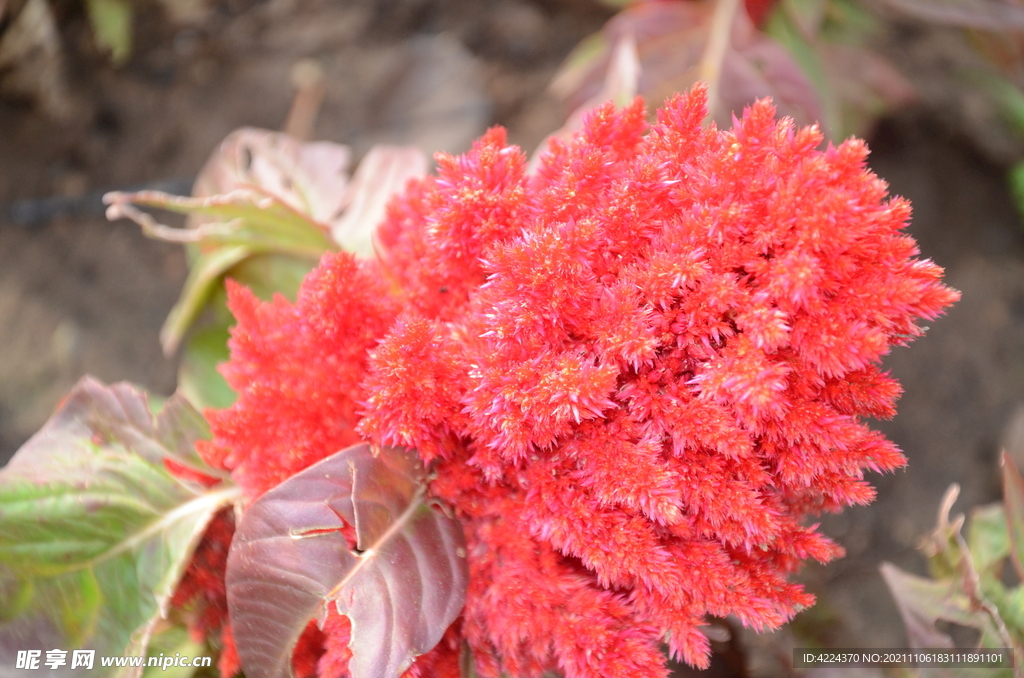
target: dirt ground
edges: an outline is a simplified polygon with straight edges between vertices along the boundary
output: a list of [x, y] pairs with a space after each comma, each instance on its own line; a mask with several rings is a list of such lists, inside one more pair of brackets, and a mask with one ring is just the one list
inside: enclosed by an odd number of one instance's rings
[[[357, 2], [318, 0], [218, 0], [200, 25], [170, 26], [155, 6], [140, 4], [135, 54], [118, 70], [91, 49], [80, 5], [57, 2], [76, 115], [57, 123], [24, 104], [0, 100], [0, 414], [0, 460], [6, 459], [39, 427], [65, 392], [85, 372], [107, 381], [129, 380], [166, 395], [174, 389], [175, 362], [162, 357], [156, 335], [188, 272], [179, 248], [147, 240], [129, 223], [109, 223], [88, 203], [91, 192], [193, 176], [218, 141], [240, 125], [281, 128], [294, 93], [288, 77], [297, 60], [314, 57], [326, 72], [327, 93], [312, 136], [347, 143], [360, 155], [376, 142], [415, 143], [428, 150], [461, 151], [491, 123], [507, 125], [511, 140], [529, 150], [561, 123], [563, 111], [543, 90], [567, 52], [611, 16], [609, 9], [591, 0], [381, 0]], [[1024, 232], [1005, 185], [1005, 165], [1020, 148], [975, 132], [986, 123], [969, 101], [925, 78], [937, 94], [884, 120], [871, 136], [872, 167], [915, 206], [911, 231], [924, 253], [947, 269], [947, 282], [963, 292], [963, 300], [912, 347], [895, 350], [885, 363], [906, 389], [896, 419], [877, 424], [910, 458], [907, 470], [877, 479], [878, 501], [824, 520], [825, 530], [846, 547], [849, 556], [825, 567], [811, 567], [801, 576], [821, 599], [786, 632], [765, 636], [742, 635], [747, 667], [714, 675], [774, 675], [773, 655], [802, 638], [837, 647], [897, 647], [905, 644], [902, 625], [877, 570], [883, 560], [920, 573], [925, 563], [914, 547], [934, 526], [938, 502], [950, 482], [962, 485], [957, 512], [999, 498], [997, 452], [1006, 445], [1024, 465]], [[3, 216], [15, 201], [58, 196], [79, 198], [77, 211], [34, 226], [18, 225]], [[927, 70], [942, 49], [930, 47], [934, 35], [914, 34], [889, 44], [890, 54]]]

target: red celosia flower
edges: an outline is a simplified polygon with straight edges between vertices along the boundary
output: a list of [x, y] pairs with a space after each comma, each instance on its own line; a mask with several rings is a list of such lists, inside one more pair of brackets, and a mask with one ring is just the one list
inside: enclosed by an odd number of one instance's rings
[[234, 515], [230, 508], [218, 513], [211, 521], [193, 555], [192, 559], [170, 601], [170, 607], [187, 610], [186, 617], [190, 633], [197, 642], [208, 636], [218, 637], [227, 620], [228, 613], [225, 584], [225, 574], [228, 554], [234, 531]]
[[[693, 665], [707, 665], [708, 642], [699, 629], [708, 615], [733, 615], [756, 629], [778, 627], [813, 598], [786, 578], [808, 557], [827, 562], [841, 550], [803, 521], [807, 515], [873, 499], [863, 470], [887, 471], [905, 463], [897, 448], [860, 422], [860, 416], [891, 416], [900, 387], [876, 366], [886, 351], [922, 333], [915, 321], [936, 316], [959, 295], [939, 283], [941, 273], [902, 231], [910, 212], [865, 165], [866, 147], [857, 139], [820, 151], [821, 133], [777, 121], [768, 101], [757, 102], [729, 131], [704, 128], [704, 88], [671, 99], [649, 127], [640, 101], [619, 112], [609, 104], [593, 113], [571, 143], [553, 141], [534, 175], [500, 129], [492, 130], [463, 158], [440, 156], [438, 175], [415, 184], [392, 204], [381, 231], [382, 263], [357, 263], [345, 254], [328, 257], [306, 282], [294, 307], [281, 300], [262, 305], [237, 288], [230, 295], [238, 320], [226, 373], [241, 397], [236, 405], [211, 417], [215, 440], [203, 452], [232, 471], [250, 497], [357, 438], [416, 448], [437, 470], [431, 493], [456, 509], [468, 535], [471, 582], [464, 614], [445, 642], [410, 670], [454, 656], [465, 638], [482, 676], [534, 677], [552, 669], [572, 678], [666, 676], [660, 643]], [[347, 624], [327, 624], [327, 643], [347, 638]], [[343, 662], [320, 663], [321, 675], [343, 676]]]
[[227, 411], [206, 413], [216, 436], [212, 444], [200, 443], [200, 450], [211, 464], [232, 469], [234, 478], [253, 498], [332, 452], [360, 441], [355, 431], [357, 402], [363, 397], [359, 384], [365, 375], [367, 352], [393, 322], [396, 307], [381, 276], [361, 269], [349, 255], [329, 256], [304, 281], [295, 306], [279, 295], [270, 303], [262, 304], [246, 289], [228, 282], [229, 302], [238, 322], [231, 339], [232, 360], [221, 368], [224, 376], [239, 395], [237, 403]]

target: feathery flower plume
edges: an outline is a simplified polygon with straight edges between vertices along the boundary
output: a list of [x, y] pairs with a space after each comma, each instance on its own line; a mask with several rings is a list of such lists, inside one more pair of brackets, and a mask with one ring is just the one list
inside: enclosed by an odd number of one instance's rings
[[[471, 580], [464, 614], [437, 648], [417, 660], [407, 675], [458, 676], [458, 649], [467, 641], [481, 677], [535, 678], [551, 670], [570, 678], [666, 677], [662, 645], [691, 665], [707, 666], [710, 645], [699, 629], [709, 615], [734, 615], [754, 629], [777, 628], [814, 599], [786, 578], [808, 558], [826, 562], [842, 551], [805, 521], [808, 516], [873, 500], [864, 471], [891, 471], [906, 462], [897, 448], [863, 423], [861, 417], [891, 417], [901, 388], [878, 365], [883, 354], [923, 333], [916, 321], [936, 318], [959, 294], [940, 283], [941, 272], [903, 232], [911, 207], [865, 167], [866, 145], [856, 138], [822, 151], [818, 128], [795, 129], [764, 100], [751, 106], [729, 131], [704, 127], [705, 88], [670, 99], [649, 126], [641, 100], [618, 112], [609, 104], [593, 112], [571, 142], [552, 141], [534, 175], [500, 128], [491, 129], [464, 157], [439, 156], [437, 176], [417, 181], [392, 203], [379, 235], [380, 261], [358, 262], [348, 254], [328, 255], [304, 283], [295, 306], [280, 298], [264, 304], [236, 285], [228, 290], [237, 321], [224, 374], [240, 396], [232, 408], [209, 414], [215, 439], [200, 449], [208, 461], [230, 470], [250, 498], [358, 439], [416, 448], [434, 470], [430, 493], [453, 508], [466, 529]], [[295, 667], [317, 665], [321, 678], [347, 676], [348, 621], [338, 616], [296, 651]]]

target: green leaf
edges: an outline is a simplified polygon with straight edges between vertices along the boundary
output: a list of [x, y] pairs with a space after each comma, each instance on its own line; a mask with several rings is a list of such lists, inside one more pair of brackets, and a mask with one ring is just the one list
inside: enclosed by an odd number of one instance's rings
[[[218, 371], [219, 365], [227, 361], [230, 356], [227, 344], [230, 334], [229, 328], [235, 321], [226, 304], [226, 295], [218, 279], [213, 292], [205, 302], [206, 312], [203, 319], [199, 321], [184, 345], [178, 375], [178, 390], [192, 403], [201, 409], [210, 407], [221, 409], [230, 406], [237, 396]], [[285, 255], [263, 254], [247, 258], [223, 274], [248, 287], [260, 298], [268, 300], [275, 294], [283, 294], [293, 301], [302, 281], [315, 263], [311, 260], [299, 259]]]
[[0, 568], [0, 600], [6, 601], [4, 607], [0, 609], [0, 624], [10, 621], [24, 612], [31, 601], [33, 593], [31, 581], [18, 578], [4, 568]]
[[237, 396], [217, 369], [220, 364], [227, 361], [230, 356], [227, 344], [229, 332], [227, 323], [218, 323], [205, 326], [193, 332], [185, 345], [178, 373], [178, 389], [187, 399], [201, 409], [210, 408], [224, 409], [232, 405]]
[[822, 116], [821, 123], [827, 135], [837, 141], [849, 136], [866, 134], [873, 122], [886, 112], [910, 103], [916, 94], [913, 86], [890, 61], [869, 47], [881, 27], [861, 3], [844, 0], [782, 0], [763, 29], [787, 49], [813, 84], [821, 103]]
[[[0, 474], [0, 570], [6, 583], [0, 587], [0, 610], [21, 609], [0, 625], [0, 649], [89, 648], [99, 655], [143, 655], [156, 622], [167, 615], [170, 598], [209, 520], [219, 509], [239, 498], [239, 489], [223, 481], [210, 488], [170, 475], [167, 464], [216, 481], [219, 473], [203, 465], [194, 450], [195, 441], [207, 435], [205, 420], [180, 396], [171, 397], [157, 417], [150, 412], [145, 394], [128, 385], [107, 386], [87, 377], [78, 383], [49, 421], [18, 452]], [[96, 674], [106, 676], [138, 675], [142, 669], [95, 667]]]
[[1008, 176], [1011, 192], [1017, 211], [1019, 217], [1024, 223], [1024, 161], [1017, 163], [1011, 167]]
[[[240, 245], [214, 249], [207, 253], [200, 253], [193, 263], [180, 297], [170, 312], [161, 330], [160, 339], [166, 353], [171, 354], [176, 350], [187, 330], [196, 319], [214, 291], [219, 287], [223, 275], [234, 266], [252, 255], [254, 251], [252, 247]], [[198, 401], [192, 400], [198, 405]]]
[[[204, 198], [194, 198], [171, 195], [160, 191], [142, 191], [134, 193], [111, 192], [104, 197], [108, 205], [108, 218], [128, 217], [140, 224], [147, 235], [173, 242], [213, 245], [248, 246], [257, 251], [287, 252], [294, 255], [317, 258], [333, 246], [324, 225], [275, 196], [268, 196], [256, 191], [240, 191]], [[141, 205], [206, 218], [208, 222], [194, 229], [177, 229], [160, 224], [147, 214], [136, 209], [131, 205]]]
[[771, 14], [764, 28], [765, 33], [782, 45], [799, 65], [809, 81], [813, 85], [821, 103], [821, 117], [820, 122], [827, 134], [834, 134], [840, 124], [837, 98], [834, 89], [834, 83], [830, 81], [814, 40], [814, 36], [809, 36], [801, 30], [798, 11], [790, 7], [788, 2]]
[[[282, 294], [294, 303], [299, 288], [304, 278], [315, 265], [315, 261], [274, 254], [265, 254], [250, 258], [231, 269], [226, 276], [246, 286], [257, 296], [266, 301], [278, 293]], [[232, 325], [235, 319], [227, 310], [225, 305], [226, 317]]]
[[823, 37], [831, 41], [849, 44], [866, 44], [883, 29], [883, 22], [869, 10], [868, 6], [858, 0], [828, 0], [821, 30]]
[[[161, 341], [166, 353], [173, 353], [190, 325], [194, 324], [204, 308], [217, 307], [216, 313], [224, 302], [222, 298], [213, 299], [213, 295], [222, 289], [222, 279], [229, 277], [248, 287], [260, 298], [268, 300], [276, 293], [281, 293], [293, 300], [304, 277], [315, 266], [319, 257], [299, 257], [244, 246], [232, 247], [216, 248], [208, 253], [201, 253], [195, 260], [181, 296], [169, 315], [161, 331]], [[233, 318], [224, 305], [224, 328], [233, 323]]]
[[957, 71], [962, 81], [978, 89], [995, 103], [1000, 117], [1019, 135], [1024, 135], [1024, 93], [1013, 80], [989, 69], [978, 67], [963, 66]]
[[[392, 196], [404, 188], [409, 179], [426, 173], [427, 159], [421, 150], [411, 147], [376, 146], [368, 152], [351, 182], [348, 176], [349, 148], [329, 142], [306, 143], [282, 133], [245, 127], [230, 134], [210, 157], [196, 178], [191, 199], [155, 191], [106, 194], [108, 219], [131, 218], [151, 237], [191, 245], [190, 275], [160, 334], [165, 354], [175, 353], [187, 331], [210, 303], [211, 295], [228, 275], [252, 287], [260, 297], [259, 287], [271, 293], [291, 291], [325, 252], [341, 248], [363, 258], [375, 257], [374, 235]], [[137, 206], [153, 207], [189, 215], [189, 228], [177, 229], [161, 224]]]
[[[431, 650], [463, 608], [468, 580], [465, 544], [460, 524], [426, 499], [425, 472], [415, 451], [398, 448], [376, 448], [363, 444], [350, 447], [308, 468], [263, 495], [247, 509], [235, 533], [228, 560], [226, 579], [229, 609], [236, 646], [246, 675], [250, 678], [286, 678], [291, 675], [291, 658], [296, 641], [312, 619], [324, 620], [330, 605], [351, 620], [351, 646], [356, 650], [348, 668], [353, 678], [397, 678], [418, 655]], [[350, 549], [344, 529], [353, 528], [357, 549]]]
[[[176, 654], [185, 657], [194, 658], [207, 655], [208, 651], [205, 646], [193, 640], [185, 628], [178, 626], [173, 626], [153, 636], [148, 649], [147, 657], [157, 657], [162, 654], [166, 657], [175, 657]], [[162, 665], [148, 667], [144, 670], [142, 678], [189, 678], [197, 672], [198, 668], [190, 666], [169, 666], [165, 669]]]
[[996, 601], [1002, 617], [1010, 630], [1014, 632], [1017, 638], [1024, 638], [1024, 586], [1017, 586], [1017, 587], [1005, 593], [1001, 600]]
[[[127, 217], [139, 223], [147, 235], [168, 241], [198, 245], [193, 252], [190, 274], [181, 295], [160, 332], [165, 354], [172, 355], [227, 273], [249, 259], [268, 254], [283, 254], [301, 260], [304, 272], [313, 266], [323, 253], [336, 248], [330, 236], [332, 220], [341, 209], [348, 180], [346, 171], [350, 154], [347, 147], [324, 142], [305, 143], [276, 132], [244, 128], [229, 135], [203, 167], [194, 185], [195, 197], [187, 198], [152, 190], [133, 193], [111, 193], [105, 196], [109, 218]], [[188, 214], [192, 228], [177, 229], [158, 223], [153, 217], [137, 208], [137, 204]]]
[[119, 65], [124, 63], [131, 54], [132, 44], [132, 6], [125, 0], [86, 0], [87, 14], [97, 43], [102, 47], [110, 51], [112, 60]]
[[1010, 544], [1005, 513], [1001, 504], [994, 504], [977, 508], [972, 513], [967, 541], [971, 557], [980, 576], [995, 575], [1002, 562], [1010, 553]]

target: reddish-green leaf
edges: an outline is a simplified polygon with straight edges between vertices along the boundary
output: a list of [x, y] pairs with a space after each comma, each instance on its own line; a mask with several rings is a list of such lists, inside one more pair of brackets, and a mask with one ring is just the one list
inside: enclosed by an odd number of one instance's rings
[[852, 134], [866, 135], [873, 123], [886, 111], [906, 105], [916, 97], [915, 89], [890, 61], [870, 49], [871, 38], [881, 27], [861, 4], [844, 0], [784, 0], [762, 28], [787, 49], [812, 82], [821, 102], [822, 114], [821, 123], [830, 137], [839, 140]]
[[[998, 612], [990, 602], [968, 592], [966, 580], [932, 580], [914, 576], [889, 563], [881, 565], [881, 572], [896, 602], [905, 625], [909, 646], [915, 648], [955, 648], [954, 640], [940, 628], [940, 622], [973, 628], [980, 632], [979, 647], [991, 648], [1012, 647], [1012, 642]], [[978, 670], [971, 668], [947, 668], [927, 675], [940, 675], [946, 678], [971, 678], [978, 675]], [[991, 671], [992, 678], [1010, 678], [1011, 670]]]
[[1024, 7], [1018, 3], [999, 0], [884, 0], [886, 4], [905, 14], [925, 21], [962, 27], [996, 31], [1021, 30], [1024, 26]]
[[[602, 30], [603, 39], [589, 39], [567, 62], [553, 84], [553, 89], [574, 108], [582, 106], [603, 88], [608, 71], [618, 68], [619, 50], [624, 41], [634, 41], [639, 60], [638, 92], [650, 101], [660, 101], [676, 91], [684, 91], [702, 77], [701, 67], [711, 33], [713, 4], [692, 2], [638, 3], [617, 14]], [[718, 101], [711, 103], [723, 122], [728, 123], [730, 112], [741, 113], [744, 107], [765, 96], [771, 96], [781, 115], [793, 116], [799, 123], [812, 123], [820, 118], [820, 104], [812, 84], [795, 60], [772, 38], [755, 29], [745, 12], [739, 11], [729, 24], [725, 47], [717, 73]]]
[[[204, 465], [194, 452], [194, 441], [207, 435], [205, 420], [182, 398], [174, 396], [155, 417], [143, 392], [123, 384], [108, 387], [90, 378], [82, 379], [43, 428], [24, 445], [0, 473], [0, 658], [12, 656], [11, 649], [91, 648], [101, 655], [143, 656], [157, 623], [167, 616], [172, 595], [210, 518], [240, 496], [238, 488], [219, 480], [217, 471]], [[97, 676], [137, 676], [142, 667], [97, 667]]]
[[969, 597], [953, 582], [927, 579], [910, 574], [889, 563], [882, 563], [881, 572], [896, 602], [905, 625], [910, 646], [919, 648], [934, 647], [953, 647], [953, 641], [947, 634], [939, 630], [936, 625], [940, 620], [987, 631], [990, 636], [997, 637], [996, 631], [983, 611], [974, 608]]
[[1001, 457], [1005, 509], [1011, 544], [1012, 559], [1019, 576], [1024, 580], [1024, 480], [1009, 455], [1004, 451]]
[[[888, 563], [882, 565], [881, 570], [903, 617], [910, 647], [953, 647], [953, 639], [940, 628], [940, 621], [975, 628], [980, 634], [980, 647], [1012, 647], [1013, 640], [998, 606], [1009, 602], [997, 580], [991, 576], [991, 560], [1000, 550], [998, 537], [990, 533], [990, 512], [981, 512], [979, 523], [971, 528], [973, 547], [962, 536], [963, 515], [950, 519], [949, 513], [959, 493], [959, 487], [954, 484], [947, 491], [940, 505], [937, 529], [922, 548], [928, 556], [936, 579], [930, 580], [911, 575]], [[974, 675], [968, 668], [963, 671], [950, 669], [945, 675], [958, 678]], [[983, 557], [977, 563], [972, 556], [975, 550]]]
[[[330, 604], [350, 619], [352, 659], [348, 667], [353, 678], [391, 678], [399, 676], [417, 656], [433, 648], [463, 607], [468, 579], [464, 540], [460, 524], [426, 499], [425, 473], [416, 452], [397, 448], [375, 449], [364, 443], [340, 452], [304, 470], [262, 496], [248, 508], [237, 528], [228, 561], [227, 580], [229, 611], [237, 649], [247, 678], [285, 678], [291, 674], [290, 660], [297, 639], [312, 618], [323, 620]], [[355, 529], [356, 550], [350, 549], [342, 530], [346, 525]]]

